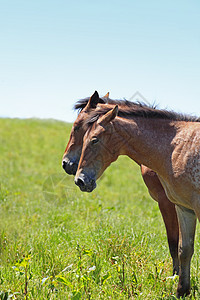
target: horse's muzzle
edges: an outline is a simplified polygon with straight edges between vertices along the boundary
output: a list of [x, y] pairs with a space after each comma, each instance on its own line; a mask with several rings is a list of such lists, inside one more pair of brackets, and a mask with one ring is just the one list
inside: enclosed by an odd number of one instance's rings
[[86, 192], [92, 192], [96, 187], [96, 181], [93, 179], [89, 177], [84, 175], [85, 174], [81, 174], [76, 178], [75, 179], [75, 184], [79, 187], [81, 191]]
[[78, 167], [78, 164], [75, 162], [69, 160], [63, 159], [62, 164], [62, 166], [66, 173], [70, 175], [75, 175]]

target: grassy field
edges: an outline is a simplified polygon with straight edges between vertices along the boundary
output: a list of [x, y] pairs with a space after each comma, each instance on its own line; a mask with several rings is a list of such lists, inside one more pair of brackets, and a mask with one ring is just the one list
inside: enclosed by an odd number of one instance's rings
[[[62, 157], [72, 125], [63, 122], [53, 121], [34, 120], [0, 119], [0, 299], [125, 299], [176, 299], [175, 295], [177, 282], [177, 277], [172, 277], [172, 266], [171, 259], [169, 254], [165, 230], [157, 204], [151, 199], [143, 182], [137, 165], [126, 157], [121, 157], [108, 169], [97, 183], [97, 189], [90, 194], [81, 193], [73, 181], [73, 177], [64, 173], [61, 166]], [[192, 279], [192, 294], [189, 299], [200, 299], [200, 288], [198, 266], [199, 248], [198, 228], [191, 271]]]

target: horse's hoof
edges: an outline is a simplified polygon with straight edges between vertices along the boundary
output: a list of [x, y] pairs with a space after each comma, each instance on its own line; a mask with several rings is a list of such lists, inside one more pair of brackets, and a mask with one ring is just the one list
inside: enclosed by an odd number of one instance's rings
[[190, 288], [177, 287], [179, 288], [177, 288], [176, 296], [179, 300], [180, 297], [188, 296], [190, 293]]

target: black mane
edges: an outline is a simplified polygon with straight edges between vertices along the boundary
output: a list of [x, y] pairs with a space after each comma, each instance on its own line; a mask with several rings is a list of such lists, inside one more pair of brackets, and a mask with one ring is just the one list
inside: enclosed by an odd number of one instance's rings
[[[126, 100], [113, 100], [109, 98], [98, 98], [100, 99], [99, 103], [108, 104], [106, 105], [96, 110], [91, 110], [85, 123], [89, 125], [93, 123], [102, 115], [108, 112], [111, 108], [109, 104], [114, 105], [118, 105], [118, 116], [124, 118], [128, 118], [139, 117], [153, 119], [163, 119], [175, 121], [196, 122], [200, 122], [200, 117], [192, 116], [184, 114], [177, 113], [173, 111], [169, 111], [165, 109], [157, 109], [155, 105], [151, 106], [144, 103], [138, 102], [134, 102]], [[80, 112], [87, 104], [90, 98], [80, 99], [75, 105], [74, 109]]]
[[[104, 104], [118, 105], [124, 107], [129, 107], [133, 105], [135, 103], [130, 101], [129, 101], [125, 99], [123, 100], [115, 100], [105, 97], [107, 98], [99, 98], [99, 103]], [[74, 110], [78, 110], [78, 112], [80, 112], [85, 108], [89, 101], [90, 97], [89, 97], [82, 99], [78, 100], [74, 106]], [[141, 103], [138, 102], [139, 105], [141, 105]], [[144, 106], [146, 105], [144, 104], [143, 104]]]

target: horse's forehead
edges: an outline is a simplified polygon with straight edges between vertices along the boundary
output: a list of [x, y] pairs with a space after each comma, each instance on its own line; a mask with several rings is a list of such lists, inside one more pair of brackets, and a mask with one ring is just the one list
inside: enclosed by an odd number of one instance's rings
[[74, 125], [78, 125], [83, 122], [86, 117], [86, 113], [85, 115], [84, 111], [81, 111], [77, 117], [74, 123]]
[[106, 132], [106, 128], [96, 122], [93, 124], [92, 125], [88, 131], [89, 136], [95, 135], [96, 136], [101, 134], [105, 132]]

